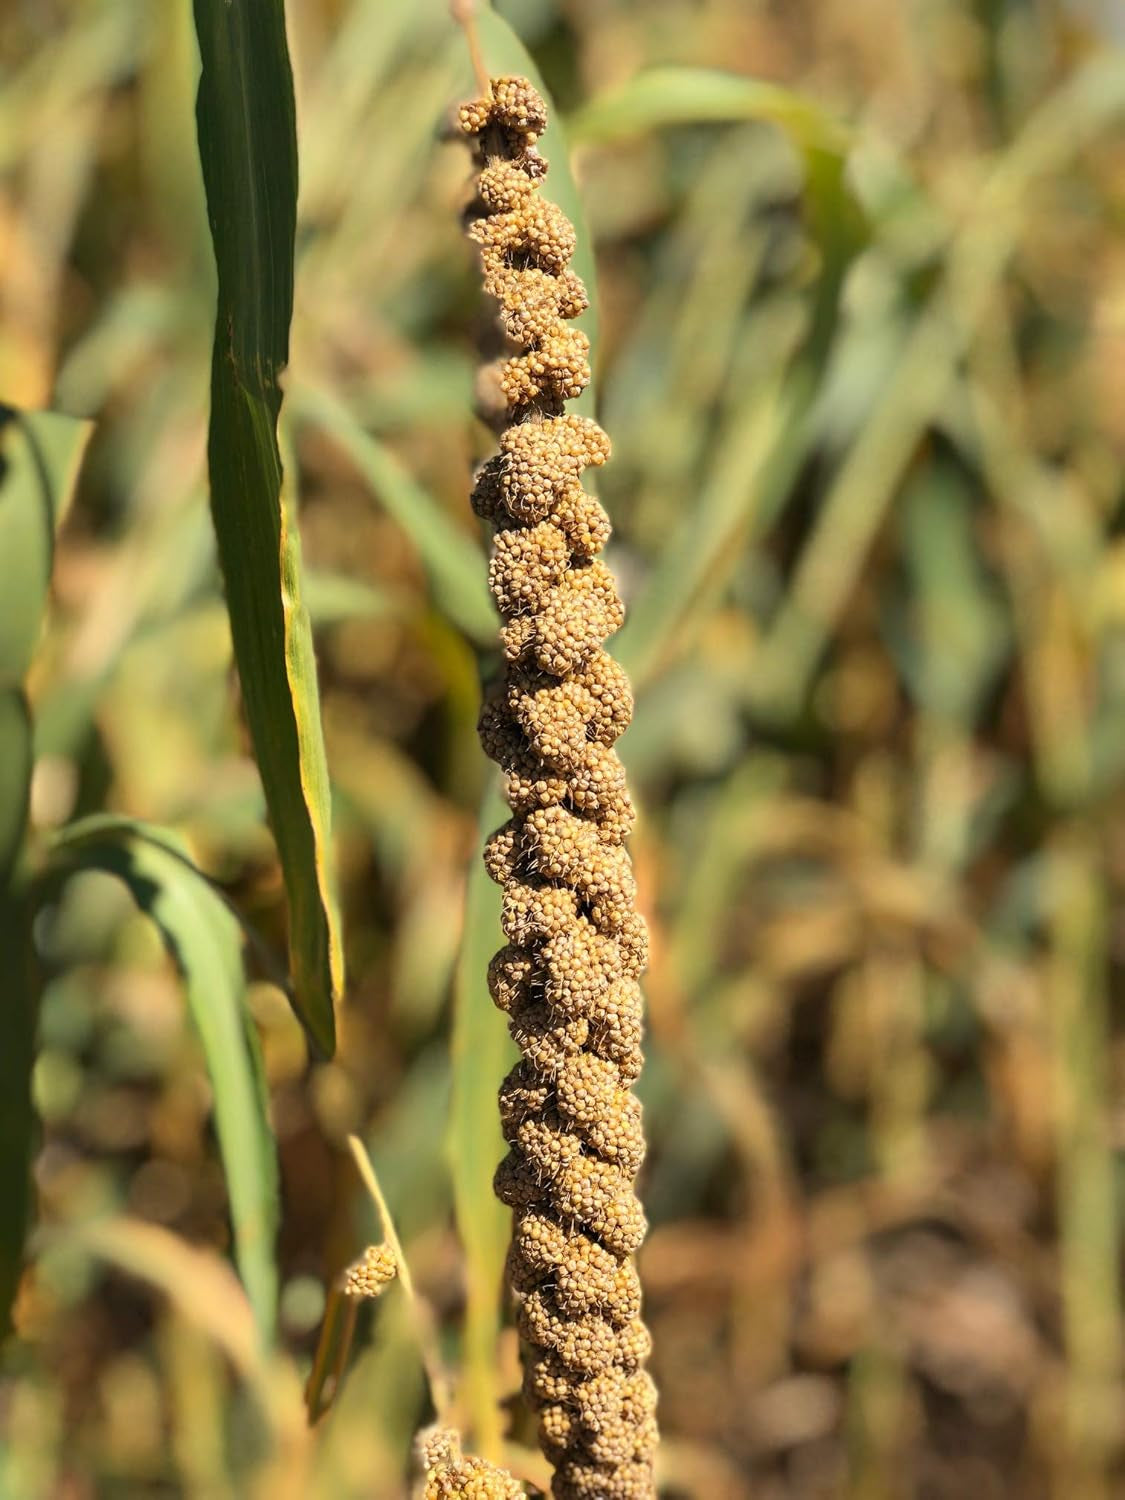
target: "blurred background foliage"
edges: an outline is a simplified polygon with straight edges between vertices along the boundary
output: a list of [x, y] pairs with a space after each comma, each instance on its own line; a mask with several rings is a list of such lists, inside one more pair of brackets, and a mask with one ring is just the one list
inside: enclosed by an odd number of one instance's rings
[[[622, 746], [642, 813], [634, 853], [652, 936], [645, 1194], [653, 1229], [642, 1258], [665, 1434], [662, 1477], [668, 1497], [1088, 1500], [1125, 1496], [1121, 1289], [1125, 1071], [1125, 59], [1116, 0], [515, 0], [501, 7], [530, 48], [565, 117], [599, 266], [599, 407], [616, 455], [599, 479], [631, 616], [615, 647], [636, 678], [638, 715]], [[262, 1039], [281, 1165], [280, 1353], [263, 1354], [224, 1260], [231, 1234], [202, 1055], [157, 931], [107, 875], [76, 878], [36, 924], [45, 978], [35, 1079], [39, 1252], [23, 1283], [0, 1381], [0, 1493], [7, 1496], [407, 1495], [411, 1436], [427, 1415], [421, 1366], [398, 1290], [361, 1322], [361, 1351], [309, 1458], [298, 1395], [331, 1279], [373, 1232], [343, 1138], [366, 1141], [455, 1371], [469, 1439], [495, 1448], [494, 1400], [516, 1392], [517, 1347], [464, 1340], [466, 1298], [491, 1303], [453, 1225], [454, 1171], [476, 1192], [499, 1153], [491, 1077], [507, 1056], [502, 1018], [480, 1008], [477, 962], [496, 934], [466, 899], [487, 775], [473, 729], [493, 632], [467, 478], [489, 441], [471, 419], [478, 270], [458, 230], [469, 167], [439, 129], [451, 103], [470, 92], [463, 45], [439, 0], [288, 0], [301, 168], [295, 312], [282, 444], [297, 487], [333, 790], [349, 984], [334, 1062], [312, 1065], [283, 995], [259, 961], [249, 998]], [[214, 279], [194, 133], [195, 46], [187, 0], [9, 0], [0, 14], [0, 399], [97, 419], [56, 560], [52, 612], [28, 682], [36, 720], [33, 827], [105, 810], [174, 827], [275, 955], [285, 953], [283, 889], [240, 716], [204, 484]], [[469, 1239], [496, 1211], [484, 1192], [460, 1208]], [[530, 1477], [541, 1473], [517, 1424], [506, 1453]], [[451, 1016], [462, 937], [467, 945], [456, 1047]], [[115, 1242], [123, 1213], [151, 1231]]]

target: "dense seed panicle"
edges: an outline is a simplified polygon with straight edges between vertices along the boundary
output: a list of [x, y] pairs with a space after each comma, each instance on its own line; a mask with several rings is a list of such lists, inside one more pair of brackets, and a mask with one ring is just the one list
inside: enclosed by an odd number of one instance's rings
[[644, 1153], [640, 1105], [630, 1089], [641, 1067], [642, 1000], [637, 980], [647, 961], [647, 939], [625, 844], [634, 816], [615, 742], [632, 717], [628, 677], [603, 647], [624, 619], [614, 578], [600, 557], [611, 530], [604, 508], [583, 488], [582, 473], [609, 458], [609, 441], [597, 423], [564, 409], [590, 383], [588, 340], [568, 323], [588, 306], [587, 290], [569, 266], [576, 234], [563, 212], [539, 193], [547, 165], [534, 147], [547, 122], [542, 99], [525, 79], [493, 79], [490, 97], [462, 106], [458, 123], [472, 147], [479, 175], [467, 233], [479, 248], [485, 285], [510, 348], [482, 377], [481, 390], [503, 405], [498, 454], [477, 471], [471, 504], [495, 528], [488, 582], [500, 615], [505, 679], [488, 693], [478, 726], [485, 751], [501, 767], [512, 818], [486, 843], [485, 868], [503, 890], [502, 928], [508, 941], [489, 965], [489, 989], [523, 1055], [500, 1089], [500, 1115], [509, 1153], [496, 1171], [496, 1192], [515, 1214], [507, 1274], [527, 1355], [524, 1392], [538, 1415], [541, 1446], [555, 1468], [555, 1500], [652, 1500], [656, 1391], [643, 1368], [650, 1348], [633, 1257], [646, 1226], [633, 1183]]
[[356, 1299], [374, 1299], [381, 1295], [384, 1288], [392, 1282], [397, 1274], [398, 1266], [393, 1249], [385, 1242], [367, 1248], [362, 1256], [345, 1269], [343, 1280], [343, 1290], [346, 1296]]
[[458, 1434], [450, 1428], [436, 1428], [422, 1434], [418, 1444], [419, 1454], [425, 1474], [424, 1500], [525, 1500], [524, 1488], [506, 1471], [484, 1460], [463, 1454]]

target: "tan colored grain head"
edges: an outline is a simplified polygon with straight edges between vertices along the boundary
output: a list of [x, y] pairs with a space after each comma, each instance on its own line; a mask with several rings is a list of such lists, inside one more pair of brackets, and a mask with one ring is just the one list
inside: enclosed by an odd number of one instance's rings
[[496, 1174], [496, 1190], [516, 1218], [506, 1270], [528, 1356], [525, 1390], [538, 1415], [541, 1446], [554, 1467], [556, 1500], [652, 1500], [656, 1390], [644, 1369], [651, 1342], [640, 1316], [640, 1285], [632, 1260], [646, 1227], [633, 1182], [645, 1152], [640, 1106], [630, 1088], [640, 1069], [641, 999], [637, 979], [647, 960], [647, 940], [625, 842], [634, 816], [615, 742], [633, 715], [628, 677], [603, 648], [625, 615], [614, 578], [599, 555], [609, 537], [609, 518], [582, 484], [583, 471], [609, 458], [609, 441], [597, 423], [564, 409], [589, 383], [588, 340], [569, 324], [589, 304], [586, 290], [569, 266], [576, 233], [563, 212], [540, 195], [546, 164], [534, 146], [547, 124], [543, 101], [526, 79], [498, 78], [457, 116], [479, 170], [468, 232], [480, 251], [485, 286], [511, 348], [480, 384], [503, 408], [498, 454], [477, 473], [472, 508], [495, 528], [488, 582], [501, 617], [505, 680], [485, 702], [479, 726], [485, 752], [502, 767], [512, 818], [487, 841], [485, 867], [503, 889], [503, 929], [508, 942], [490, 966], [489, 989], [523, 1055], [500, 1091], [501, 1120], [510, 1151]]

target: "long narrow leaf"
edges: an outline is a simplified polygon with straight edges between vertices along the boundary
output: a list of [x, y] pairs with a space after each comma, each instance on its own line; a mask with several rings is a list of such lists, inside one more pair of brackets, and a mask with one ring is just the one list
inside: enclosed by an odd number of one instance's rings
[[0, 607], [0, 883], [9, 876], [21, 845], [26, 822], [32, 758], [31, 720], [23, 692], [23, 682], [42, 628], [53, 559], [55, 531], [67, 508], [92, 424], [51, 413], [20, 413], [0, 403], [0, 554], [5, 568], [5, 584]]
[[310, 622], [301, 598], [300, 538], [284, 497], [277, 428], [292, 309], [297, 170], [294, 101], [281, 0], [194, 0], [202, 66], [197, 108], [199, 144], [218, 274], [218, 303], [212, 369], [209, 457], [211, 503], [246, 711], [285, 880], [288, 899], [295, 1010], [318, 1049], [328, 1056], [335, 1046], [334, 1004], [343, 987], [343, 960], [330, 864], [330, 803]]
[[810, 221], [817, 238], [837, 256], [866, 237], [866, 216], [844, 177], [850, 139], [847, 130], [815, 100], [782, 86], [713, 69], [664, 66], [641, 73], [619, 88], [592, 100], [570, 121], [569, 130], [576, 144], [606, 144], [674, 125], [747, 121], [771, 122], [785, 132], [801, 155], [806, 175]]
[[475, 642], [484, 643], [495, 640], [496, 621], [485, 581], [486, 563], [481, 549], [468, 532], [451, 524], [431, 495], [411, 475], [388, 448], [364, 430], [343, 401], [324, 387], [298, 384], [291, 397], [298, 420], [313, 424], [334, 440], [363, 475], [382, 507], [391, 515], [415, 545], [431, 581], [437, 605]]
[[256, 1402], [268, 1428], [275, 1457], [264, 1478], [265, 1492], [287, 1496], [304, 1495], [304, 1460], [308, 1450], [298, 1381], [290, 1363], [275, 1357], [261, 1344], [253, 1311], [231, 1269], [213, 1251], [187, 1244], [182, 1237], [161, 1226], [124, 1215], [69, 1225], [62, 1236], [44, 1236], [45, 1251], [59, 1241], [143, 1281], [166, 1297], [175, 1312], [221, 1350]]
[[681, 632], [692, 605], [710, 574], [739, 555], [738, 542], [790, 481], [804, 448], [802, 420], [808, 404], [811, 381], [800, 367], [787, 378], [780, 378], [762, 390], [752, 390], [736, 405], [718, 441], [718, 454], [696, 507], [673, 529], [649, 576], [645, 580], [613, 647], [638, 691], [656, 674], [664, 657]]
[[68, 506], [92, 424], [48, 413], [20, 413], [0, 404], [0, 553], [5, 569], [5, 585], [0, 607], [0, 942], [4, 979], [0, 1000], [0, 1229], [0, 1337], [7, 1331], [12, 1299], [18, 1279], [30, 1206], [30, 1162], [34, 1127], [31, 1087], [37, 1008], [30, 949], [30, 916], [18, 863], [27, 825], [33, 757], [32, 722], [23, 684], [42, 626], [52, 565], [55, 531]]
[[29, 708], [22, 687], [0, 687], [0, 886], [13, 877], [27, 824], [30, 786], [33, 762], [33, 732]]
[[127, 884], [138, 906], [155, 921], [173, 958], [184, 976], [188, 1005], [201, 1040], [212, 1086], [217, 1133], [230, 1197], [236, 1260], [264, 1341], [273, 1338], [277, 1292], [274, 1246], [278, 1221], [278, 1185], [275, 1147], [268, 1119], [268, 1103], [258, 1037], [246, 1009], [241, 929], [235, 915], [169, 832], [111, 816], [95, 816], [73, 825], [56, 837], [47, 874], [55, 880], [85, 869], [100, 869]]
[[0, 1049], [0, 1199], [4, 1206], [0, 1218], [0, 1340], [10, 1329], [11, 1307], [19, 1279], [31, 1207], [30, 1170], [34, 1130], [31, 1084], [37, 1016], [36, 990], [32, 968], [29, 913], [24, 894], [7, 882], [0, 882], [0, 948], [4, 955], [4, 979], [0, 1009], [3, 1039]]
[[0, 686], [13, 686], [23, 681], [41, 629], [51, 570], [55, 531], [67, 508], [93, 424], [52, 413], [20, 413], [0, 403], [0, 552], [5, 564], [5, 588], [0, 610]]
[[849, 141], [848, 130], [815, 101], [780, 85], [713, 69], [682, 67], [660, 67], [638, 74], [613, 91], [593, 98], [570, 122], [570, 133], [576, 143], [611, 142], [674, 124], [744, 120], [771, 120], [786, 130], [803, 149], [828, 151], [838, 156], [846, 150]]
[[817, 523], [799, 558], [788, 592], [762, 641], [752, 689], [758, 709], [783, 719], [797, 711], [921, 437], [946, 398], [966, 348], [971, 347], [1019, 243], [1034, 183], [1064, 169], [1073, 156], [1119, 125], [1125, 114], [1125, 63], [1116, 55], [1091, 61], [1039, 107], [981, 185], [972, 207], [951, 238], [942, 274], [914, 322], [886, 382], [818, 508]]

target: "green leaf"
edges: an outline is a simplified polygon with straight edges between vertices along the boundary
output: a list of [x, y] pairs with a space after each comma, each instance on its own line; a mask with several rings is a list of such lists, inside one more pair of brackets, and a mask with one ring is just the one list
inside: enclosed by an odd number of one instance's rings
[[157, 924], [168, 950], [184, 977], [189, 1008], [202, 1044], [213, 1091], [217, 1135], [229, 1191], [236, 1261], [264, 1342], [273, 1340], [277, 1297], [274, 1245], [278, 1223], [278, 1180], [275, 1147], [268, 1119], [268, 1098], [257, 1033], [247, 1010], [241, 927], [229, 905], [192, 862], [184, 847], [167, 831], [122, 818], [99, 814], [64, 829], [54, 840], [45, 879], [53, 881], [93, 868], [116, 876], [128, 886], [138, 906]]
[[33, 762], [33, 735], [31, 719], [25, 695], [21, 687], [0, 688], [0, 885], [5, 884], [14, 870], [27, 825], [29, 794]]
[[277, 427], [292, 308], [297, 166], [293, 93], [282, 0], [195, 0], [194, 11], [202, 61], [197, 111], [199, 145], [218, 274], [218, 295], [208, 448], [212, 509], [243, 696], [288, 895], [294, 1008], [319, 1052], [330, 1056], [335, 1046], [334, 1004], [343, 987], [343, 959], [330, 863], [330, 798], [310, 622], [302, 600], [299, 536], [283, 494]]
[[671, 532], [612, 646], [638, 693], [658, 672], [671, 648], [678, 642], [710, 575], [735, 561], [742, 553], [746, 531], [754, 532], [788, 488], [805, 450], [807, 429], [804, 419], [812, 391], [808, 370], [800, 363], [793, 371], [745, 394], [734, 406], [716, 441], [717, 454], [695, 505]]
[[55, 531], [67, 508], [93, 424], [52, 413], [20, 413], [0, 403], [0, 557], [4, 559], [5, 582], [0, 611], [0, 687], [8, 688], [22, 683], [41, 632], [53, 557]]
[[292, 392], [292, 406], [299, 421], [307, 422], [330, 436], [360, 471], [376, 498], [414, 543], [429, 576], [437, 604], [471, 639], [481, 644], [495, 644], [497, 620], [485, 582], [487, 563], [480, 545], [443, 512], [437, 501], [415, 480], [388, 448], [365, 431], [341, 399], [326, 389], [300, 383]]
[[0, 403], [0, 555], [6, 578], [0, 608], [0, 951], [4, 956], [4, 981], [0, 999], [0, 1201], [0, 1337], [8, 1330], [11, 1304], [18, 1281], [30, 1207], [30, 1162], [34, 1129], [31, 1087], [37, 1008], [30, 939], [31, 921], [18, 861], [27, 826], [33, 757], [33, 730], [23, 682], [42, 628], [53, 557], [55, 530], [67, 510], [92, 424], [49, 413], [18, 413]]
[[868, 414], [817, 507], [816, 522], [793, 571], [789, 588], [762, 641], [751, 688], [756, 711], [781, 720], [798, 713], [826, 646], [844, 613], [858, 576], [926, 429], [947, 400], [962, 360], [988, 318], [1035, 199], [1034, 184], [1064, 171], [1075, 156], [1125, 118], [1125, 64], [1116, 57], [1094, 59], [1055, 91], [1027, 120], [1016, 139], [991, 167], [951, 237], [940, 276], [914, 320], [882, 388], [872, 394]]
[[714, 69], [670, 66], [654, 68], [633, 77], [623, 85], [588, 102], [570, 122], [570, 133], [576, 144], [611, 143], [674, 124], [744, 120], [769, 120], [783, 127], [803, 149], [828, 151], [840, 157], [849, 145], [849, 131], [818, 104], [789, 88]]
[[[461, 1366], [463, 1397], [471, 1418], [475, 1449], [487, 1458], [501, 1457], [500, 1402], [505, 1394], [500, 1385], [497, 1345], [502, 1322], [503, 1270], [510, 1230], [510, 1214], [493, 1195], [492, 1183], [496, 1168], [505, 1151], [497, 1105], [498, 1087], [518, 1056], [490, 996], [486, 980], [489, 962], [500, 943], [500, 894], [478, 857], [468, 877], [464, 935], [455, 988], [453, 1031], [453, 1075], [448, 1141], [456, 1220], [466, 1262], [468, 1291]], [[508, 814], [494, 784], [483, 801], [480, 819], [480, 843]]]
[[867, 238], [866, 215], [844, 177], [850, 138], [848, 131], [815, 101], [787, 88], [713, 69], [662, 66], [639, 74], [622, 86], [591, 101], [570, 121], [570, 132], [575, 144], [609, 144], [673, 125], [765, 120], [782, 128], [800, 153], [805, 167], [810, 224], [818, 240], [836, 256], [854, 249]]
[[1003, 604], [983, 565], [973, 522], [973, 489], [955, 465], [933, 462], [907, 483], [901, 501], [903, 551], [912, 619], [894, 620], [888, 634], [888, 644], [899, 660], [904, 678], [919, 706], [945, 724], [968, 735], [980, 706], [1010, 652], [1012, 642]]
[[4, 981], [1, 993], [0, 1035], [0, 1190], [0, 1340], [10, 1330], [10, 1310], [19, 1280], [31, 1203], [30, 1165], [34, 1130], [31, 1084], [37, 1016], [37, 992], [32, 968], [31, 923], [24, 892], [14, 888], [9, 881], [0, 881], [0, 949], [4, 956]]
[[305, 578], [305, 596], [311, 622], [317, 627], [326, 627], [354, 620], [393, 617], [401, 608], [399, 601], [382, 589], [361, 579], [340, 573], [326, 571], [318, 572], [308, 571]]
[[[43, 1236], [43, 1254], [61, 1250], [92, 1256], [141, 1281], [166, 1296], [172, 1310], [224, 1354], [254, 1400], [266, 1426], [265, 1447], [290, 1458], [301, 1451], [304, 1420], [299, 1382], [291, 1362], [276, 1357], [263, 1343], [254, 1313], [235, 1275], [213, 1250], [190, 1245], [179, 1235], [159, 1225], [125, 1216], [84, 1220]], [[296, 1467], [300, 1484], [300, 1459]]]
[[[494, 11], [482, 7], [476, 19], [485, 63], [491, 77], [519, 75], [527, 78], [542, 95], [547, 105], [549, 119], [547, 128], [537, 143], [537, 148], [549, 164], [549, 173], [543, 188], [543, 196], [557, 204], [572, 222], [578, 238], [570, 266], [585, 284], [590, 298], [590, 308], [574, 322], [589, 337], [593, 364], [597, 345], [598, 323], [596, 288], [596, 268], [591, 239], [581, 199], [571, 166], [567, 137], [557, 108], [534, 61], [513, 29]], [[592, 382], [579, 398], [568, 403], [568, 410], [594, 416], [594, 386]], [[466, 92], [476, 92], [475, 87], [466, 84]]]

